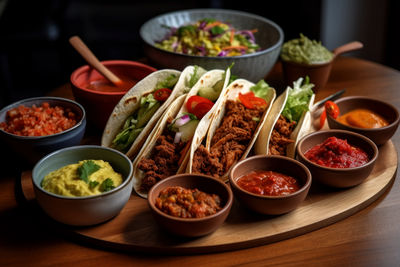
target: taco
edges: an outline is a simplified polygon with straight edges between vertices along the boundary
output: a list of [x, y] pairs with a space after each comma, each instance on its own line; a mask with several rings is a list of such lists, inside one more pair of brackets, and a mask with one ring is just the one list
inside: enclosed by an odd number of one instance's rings
[[221, 104], [212, 121], [204, 143], [192, 143], [190, 154], [190, 159], [187, 168], [187, 172], [192, 173], [200, 173], [226, 180], [230, 169], [236, 162], [246, 157], [249, 153], [262, 127], [266, 121], [273, 102], [276, 96], [276, 91], [263, 80], [255, 84], [243, 79], [238, 79], [229, 85], [226, 91], [227, 96]]
[[289, 87], [277, 98], [272, 107], [268, 121], [264, 124], [256, 141], [254, 150], [256, 154], [273, 155], [280, 155], [294, 158], [295, 154], [295, 150], [298, 140], [307, 133], [310, 127], [311, 119], [310, 109], [314, 101], [315, 95], [312, 89], [314, 85], [309, 83], [308, 79], [302, 84], [304, 78], [299, 78], [297, 81], [293, 82], [293, 88]]
[[147, 193], [153, 185], [160, 180], [172, 175], [185, 171], [191, 145], [196, 140], [195, 136], [199, 135], [204, 135], [203, 132], [207, 132], [215, 111], [224, 95], [230, 78], [230, 68], [225, 71], [221, 70], [212, 70], [204, 74], [188, 93], [176, 99], [165, 112], [145, 143], [133, 163], [134, 169], [133, 177], [135, 190], [141, 197], [147, 197]]
[[189, 91], [206, 70], [196, 66], [188, 66], [182, 72], [175, 70], [168, 69], [156, 71], [143, 79], [127, 92], [114, 109], [109, 118], [104, 130], [101, 142], [101, 146], [111, 147], [124, 153], [132, 159], [136, 156], [143, 143], [151, 131], [167, 108], [176, 98]]

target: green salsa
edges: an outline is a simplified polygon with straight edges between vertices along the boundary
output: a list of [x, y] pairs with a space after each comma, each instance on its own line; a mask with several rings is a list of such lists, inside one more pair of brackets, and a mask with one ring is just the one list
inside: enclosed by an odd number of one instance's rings
[[311, 40], [302, 34], [300, 34], [300, 38], [291, 40], [283, 44], [280, 56], [282, 60], [287, 61], [306, 64], [315, 64], [326, 63], [332, 60], [333, 54], [319, 42], [315, 40]]

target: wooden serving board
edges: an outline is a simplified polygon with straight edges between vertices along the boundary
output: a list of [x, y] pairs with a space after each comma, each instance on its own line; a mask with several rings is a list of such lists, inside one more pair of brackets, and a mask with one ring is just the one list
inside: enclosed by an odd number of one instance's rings
[[[72, 227], [60, 225], [84, 240], [96, 245], [122, 250], [169, 254], [190, 254], [207, 253], [245, 248], [271, 243], [303, 234], [328, 225], [343, 219], [355, 213], [370, 204], [386, 191], [394, 179], [397, 168], [397, 152], [394, 144], [390, 141], [379, 148], [379, 156], [371, 175], [361, 184], [355, 187], [347, 189], [332, 189], [313, 182], [309, 194], [300, 207], [290, 213], [279, 216], [266, 216], [253, 213], [247, 210], [235, 200], [230, 214], [225, 222], [215, 233], [199, 238], [186, 239], [174, 236], [164, 232], [155, 222], [145, 199], [133, 195], [119, 215], [107, 222], [99, 225], [88, 227]], [[21, 185], [24, 196], [29, 202], [35, 198], [31, 181], [31, 172], [24, 172], [21, 177]]]

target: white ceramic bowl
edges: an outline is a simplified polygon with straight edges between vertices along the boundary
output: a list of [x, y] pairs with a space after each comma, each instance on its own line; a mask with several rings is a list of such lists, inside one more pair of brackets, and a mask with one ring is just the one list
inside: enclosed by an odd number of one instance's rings
[[[75, 146], [56, 151], [44, 157], [33, 167], [32, 180], [37, 201], [41, 207], [50, 217], [59, 222], [70, 225], [79, 226], [84, 226], [98, 224], [108, 220], [118, 215], [129, 199], [132, 191], [132, 176], [133, 168], [131, 160], [120, 152], [113, 149], [99, 146]], [[86, 159], [101, 159], [110, 163], [114, 170], [122, 174], [123, 178], [122, 184], [115, 188], [99, 195], [80, 197], [67, 197], [51, 193], [45, 190], [41, 187], [41, 183], [45, 175], [64, 166]]]

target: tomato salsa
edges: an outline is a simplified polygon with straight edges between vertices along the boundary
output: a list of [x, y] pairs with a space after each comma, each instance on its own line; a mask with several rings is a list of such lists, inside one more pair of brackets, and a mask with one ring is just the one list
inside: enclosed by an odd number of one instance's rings
[[295, 192], [299, 190], [300, 186], [297, 180], [292, 177], [278, 172], [261, 170], [255, 170], [239, 178], [237, 182], [238, 186], [247, 191], [253, 193], [261, 195], [272, 196], [282, 196], [290, 194]]
[[322, 166], [336, 168], [349, 168], [358, 167], [364, 165], [369, 161], [368, 154], [360, 148], [350, 145], [347, 140], [341, 139], [334, 137], [329, 137], [322, 143], [315, 146], [309, 150], [305, 153], [305, 157], [311, 161]]
[[49, 102], [45, 102], [40, 106], [33, 105], [32, 107], [28, 107], [21, 105], [8, 111], [6, 117], [6, 122], [0, 123], [0, 129], [15, 135], [24, 136], [45, 136], [61, 132], [74, 126], [77, 122], [76, 114], [69, 109], [58, 106], [50, 107]]
[[221, 200], [219, 196], [215, 194], [209, 194], [201, 191], [197, 189], [188, 189], [178, 186], [174, 186], [172, 187], [168, 187], [162, 190], [156, 200], [155, 205], [160, 210], [165, 213], [176, 217], [187, 218], [200, 218], [212, 215], [216, 213], [222, 209], [221, 204]]

